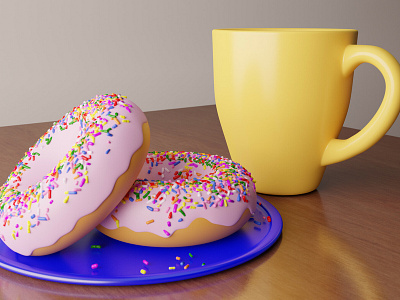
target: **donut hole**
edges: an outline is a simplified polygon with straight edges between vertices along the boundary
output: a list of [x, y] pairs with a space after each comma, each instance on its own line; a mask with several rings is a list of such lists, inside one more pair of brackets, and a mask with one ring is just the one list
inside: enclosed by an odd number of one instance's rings
[[175, 165], [173, 164], [169, 165], [163, 164], [159, 164], [146, 161], [138, 177], [138, 180], [159, 181], [176, 181], [182, 179], [192, 180], [197, 179], [201, 180], [207, 175], [212, 177], [215, 172], [212, 168], [208, 166], [206, 166], [205, 170], [203, 166], [193, 167], [195, 166], [189, 167], [184, 163], [179, 164]]
[[[52, 128], [45, 134], [38, 148], [32, 151], [32, 156], [29, 162], [29, 169], [25, 169], [21, 177], [21, 182], [17, 189], [19, 191], [24, 191], [33, 185], [35, 185], [41, 181], [50, 173], [72, 148], [75, 144], [80, 133], [80, 127], [78, 122], [77, 122], [68, 126], [68, 130], [62, 130], [64, 131], [57, 130], [56, 134], [52, 134]], [[33, 155], [35, 153], [39, 153], [40, 155]]]

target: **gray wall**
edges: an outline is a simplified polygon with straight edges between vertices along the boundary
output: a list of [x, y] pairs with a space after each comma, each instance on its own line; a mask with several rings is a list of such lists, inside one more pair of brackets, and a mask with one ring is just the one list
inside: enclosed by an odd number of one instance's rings
[[[0, 99], [1, 109], [0, 126], [41, 122], [56, 120], [73, 107], [97, 94], [117, 92], [127, 96], [146, 111], [214, 104], [212, 62], [211, 29], [216, 28], [245, 27], [321, 27], [354, 28], [359, 30], [359, 44], [371, 44], [385, 48], [400, 61], [400, 0], [278, 0], [274, 1], [236, 0], [168, 0], [124, 1], [88, 0], [67, 1], [45, 0], [41, 1], [29, 0], [8, 1], [0, 0]], [[384, 92], [384, 80], [374, 67], [364, 64], [356, 70], [352, 100], [345, 126], [356, 128], [362, 128], [377, 110]], [[400, 136], [400, 121], [398, 120], [388, 134]]]

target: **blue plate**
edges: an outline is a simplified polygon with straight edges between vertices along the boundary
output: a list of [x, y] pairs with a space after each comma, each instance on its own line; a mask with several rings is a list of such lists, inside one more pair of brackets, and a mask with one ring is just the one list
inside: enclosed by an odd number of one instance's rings
[[282, 219], [279, 213], [269, 202], [258, 196], [258, 204], [256, 213], [239, 231], [223, 239], [214, 242], [201, 245], [187, 247], [165, 248], [139, 246], [125, 243], [115, 240], [104, 235], [95, 229], [82, 239], [73, 245], [57, 253], [39, 257], [27, 257], [17, 254], [9, 249], [4, 243], [0, 243], [0, 267], [19, 274], [40, 279], [65, 283], [89, 285], [111, 285], [115, 286], [153, 284], [189, 279], [214, 273], [237, 266], [261, 254], [274, 244], [282, 232]]

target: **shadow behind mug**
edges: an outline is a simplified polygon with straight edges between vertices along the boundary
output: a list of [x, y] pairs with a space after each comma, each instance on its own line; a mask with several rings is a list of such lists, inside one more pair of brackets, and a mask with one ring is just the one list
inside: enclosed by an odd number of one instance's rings
[[[258, 193], [281, 195], [295, 195], [309, 192], [317, 188], [327, 165], [348, 159], [366, 150], [378, 141], [389, 129], [396, 119], [400, 109], [400, 67], [395, 58], [385, 50], [374, 46], [356, 45], [358, 30], [348, 29], [307, 29], [303, 28], [261, 29], [213, 29], [213, 52], [215, 97], [218, 114], [231, 157], [250, 171], [256, 181], [256, 188]], [[381, 106], [370, 122], [358, 133], [346, 140], [337, 139], [344, 122], [349, 105], [354, 69], [360, 64], [365, 62], [370, 63], [379, 69], [385, 79], [386, 89]]]

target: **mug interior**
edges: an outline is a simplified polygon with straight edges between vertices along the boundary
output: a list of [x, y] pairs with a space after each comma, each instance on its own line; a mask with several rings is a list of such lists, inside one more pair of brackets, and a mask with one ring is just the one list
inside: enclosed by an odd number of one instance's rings
[[357, 30], [355, 29], [346, 29], [326, 28], [229, 28], [225, 29], [213, 29], [216, 30], [230, 31], [243, 32], [271, 32], [275, 33], [286, 32], [339, 32], [357, 32]]

